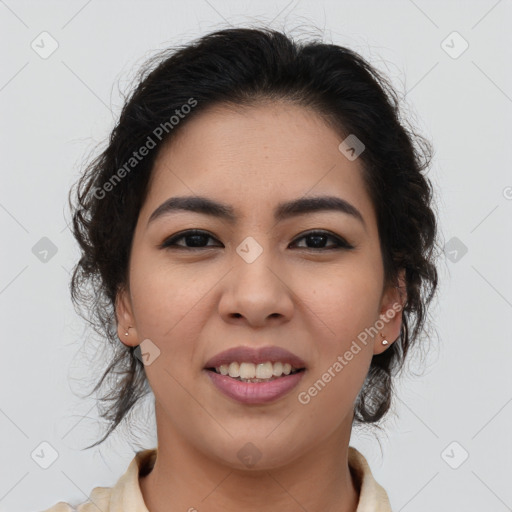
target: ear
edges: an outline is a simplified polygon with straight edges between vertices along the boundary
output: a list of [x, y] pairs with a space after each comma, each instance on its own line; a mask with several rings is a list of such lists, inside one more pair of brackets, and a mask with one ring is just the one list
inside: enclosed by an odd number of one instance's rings
[[116, 303], [115, 310], [117, 322], [117, 331], [120, 341], [126, 345], [131, 346], [138, 346], [138, 337], [136, 328], [134, 318], [130, 294], [128, 287], [124, 286], [121, 286], [118, 291], [116, 298]]
[[[397, 282], [386, 287], [381, 300], [380, 315], [379, 319], [375, 324], [379, 331], [374, 338], [374, 354], [379, 354], [388, 348], [391, 344], [397, 340], [400, 334], [402, 323], [402, 312], [407, 300], [407, 296], [405, 276], [405, 269], [401, 269], [398, 276]], [[381, 344], [383, 339], [386, 339], [389, 343], [385, 345]]]

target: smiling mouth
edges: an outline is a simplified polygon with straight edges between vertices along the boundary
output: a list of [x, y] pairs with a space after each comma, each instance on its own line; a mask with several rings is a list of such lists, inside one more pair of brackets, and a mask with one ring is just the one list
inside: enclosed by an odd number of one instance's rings
[[[239, 382], [254, 383], [265, 383], [284, 378], [305, 371], [305, 368], [294, 368], [289, 365], [273, 365], [269, 362], [265, 366], [264, 370], [254, 370], [254, 365], [249, 365], [245, 367], [245, 362], [240, 365], [236, 363], [228, 365], [223, 365], [219, 367], [209, 367], [205, 369], [214, 373], [228, 377]], [[260, 376], [256, 376], [259, 372]]]
[[[224, 359], [225, 363], [217, 367], [207, 366], [203, 369], [212, 384], [227, 397], [245, 405], [259, 405], [268, 404], [286, 396], [295, 388], [304, 377], [306, 372], [306, 367], [294, 367], [289, 363], [267, 361], [263, 363], [255, 364], [251, 362], [245, 362], [239, 363], [235, 361], [229, 362]], [[297, 361], [298, 365], [302, 364]]]

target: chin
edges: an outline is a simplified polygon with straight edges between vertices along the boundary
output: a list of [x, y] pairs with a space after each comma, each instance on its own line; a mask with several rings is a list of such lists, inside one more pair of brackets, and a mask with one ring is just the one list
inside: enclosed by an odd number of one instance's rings
[[[214, 458], [223, 464], [234, 470], [257, 473], [259, 471], [266, 471], [284, 467], [293, 463], [300, 454], [296, 442], [288, 446], [277, 438], [272, 441], [268, 439], [268, 432], [260, 437], [252, 435], [249, 439], [246, 434], [239, 439], [235, 437], [224, 444], [222, 452], [214, 454]], [[286, 437], [288, 440], [294, 438], [291, 434]]]

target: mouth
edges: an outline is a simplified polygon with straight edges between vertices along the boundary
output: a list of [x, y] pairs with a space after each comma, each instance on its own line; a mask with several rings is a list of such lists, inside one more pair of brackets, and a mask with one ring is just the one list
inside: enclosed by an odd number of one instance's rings
[[271, 382], [284, 377], [305, 371], [304, 367], [300, 368], [296, 368], [287, 363], [267, 361], [256, 365], [253, 363], [244, 363], [232, 362], [228, 365], [224, 364], [217, 367], [207, 367], [205, 370], [221, 375], [226, 376], [232, 379], [240, 382], [255, 383]]
[[245, 405], [253, 404], [267, 404], [285, 396], [300, 383], [307, 369], [307, 365], [299, 356], [281, 347], [274, 346], [260, 347], [239, 346], [223, 351], [207, 361], [203, 370], [215, 388], [227, 397]]

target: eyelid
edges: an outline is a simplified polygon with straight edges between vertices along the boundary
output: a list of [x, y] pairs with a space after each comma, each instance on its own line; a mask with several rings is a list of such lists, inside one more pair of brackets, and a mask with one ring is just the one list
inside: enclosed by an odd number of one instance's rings
[[[298, 248], [304, 250], [316, 252], [324, 252], [343, 249], [348, 250], [356, 248], [343, 237], [325, 229], [315, 229], [313, 228], [298, 234], [290, 244], [295, 244], [308, 236], [324, 236], [333, 240], [337, 243], [334, 247], [322, 248], [317, 249], [304, 247]], [[219, 242], [218, 238], [207, 231], [195, 228], [197, 229], [187, 229], [176, 233], [166, 238], [158, 247], [162, 249], [168, 249], [175, 248], [179, 250], [198, 251], [208, 249], [219, 246], [211, 245], [207, 245], [203, 247], [191, 247], [175, 245], [176, 242], [187, 236], [201, 235]]]
[[163, 249], [177, 248], [191, 251], [196, 250], [202, 250], [214, 247], [214, 246], [196, 247], [198, 248], [182, 246], [175, 245], [171, 245], [171, 241], [174, 244], [179, 240], [188, 236], [201, 235], [218, 241], [218, 238], [207, 231], [199, 229], [192, 228], [183, 230], [165, 238], [161, 244], [158, 244], [158, 248]]
[[312, 228], [314, 229], [307, 230], [297, 235], [291, 243], [293, 244], [300, 240], [309, 236], [320, 235], [335, 240], [337, 244], [335, 247], [329, 248], [314, 249], [310, 249], [306, 247], [300, 249], [310, 250], [316, 252], [328, 251], [338, 249], [351, 249], [356, 248], [351, 244], [343, 237], [332, 232], [328, 230], [322, 229], [316, 229]]

